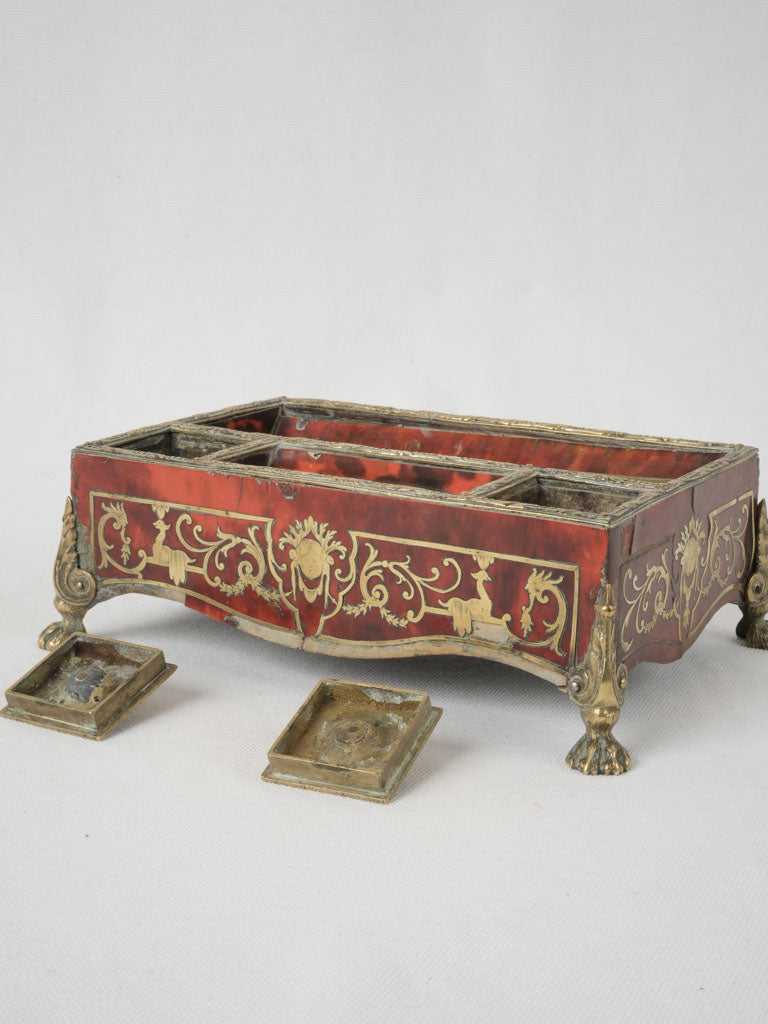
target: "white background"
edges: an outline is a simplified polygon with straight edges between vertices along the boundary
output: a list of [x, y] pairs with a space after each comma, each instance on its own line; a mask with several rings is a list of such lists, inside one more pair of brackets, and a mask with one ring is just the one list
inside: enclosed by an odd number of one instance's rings
[[[0, 15], [0, 335], [3, 367], [2, 662], [8, 686], [37, 660], [36, 634], [53, 616], [50, 575], [74, 444], [153, 422], [283, 393], [767, 445], [768, 7], [743, 2], [231, 2], [46, 2], [3, 3]], [[170, 603], [135, 596], [101, 605], [87, 619], [91, 631], [160, 646], [180, 670], [102, 745], [0, 721], [0, 1020], [24, 1022], [449, 1021], [765, 1021], [768, 849], [765, 821], [768, 657], [735, 641], [736, 609], [724, 608], [681, 662], [635, 669], [617, 734], [631, 751], [635, 767], [624, 777], [587, 779], [565, 767], [564, 754], [582, 731], [577, 711], [553, 686], [502, 666], [459, 658], [346, 663], [269, 646]], [[445, 714], [394, 802], [385, 807], [262, 784], [267, 749], [317, 679], [328, 674], [427, 689]]]

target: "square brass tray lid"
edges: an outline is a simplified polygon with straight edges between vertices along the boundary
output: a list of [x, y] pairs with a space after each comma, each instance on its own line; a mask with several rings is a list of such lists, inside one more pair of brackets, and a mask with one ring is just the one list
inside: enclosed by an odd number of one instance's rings
[[120, 720], [172, 674], [177, 666], [166, 663], [162, 650], [84, 633], [74, 633], [57, 649], [43, 659], [6, 692], [7, 706], [0, 711], [3, 716], [41, 726], [98, 740], [103, 738]]
[[268, 753], [269, 764], [261, 777], [267, 781], [386, 803], [391, 799], [407, 771], [439, 719], [443, 710], [432, 706], [425, 692], [381, 687], [348, 680], [325, 678], [319, 682]]

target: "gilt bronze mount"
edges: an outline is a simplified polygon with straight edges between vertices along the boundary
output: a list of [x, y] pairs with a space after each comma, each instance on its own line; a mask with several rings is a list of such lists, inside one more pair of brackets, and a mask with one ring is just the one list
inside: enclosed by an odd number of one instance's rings
[[745, 599], [741, 606], [742, 618], [736, 629], [737, 635], [746, 642], [747, 646], [768, 651], [768, 623], [764, 620], [768, 614], [768, 514], [766, 510], [766, 502], [763, 498], [758, 507], [756, 521], [756, 535], [755, 554], [753, 570], [748, 580], [744, 595]]

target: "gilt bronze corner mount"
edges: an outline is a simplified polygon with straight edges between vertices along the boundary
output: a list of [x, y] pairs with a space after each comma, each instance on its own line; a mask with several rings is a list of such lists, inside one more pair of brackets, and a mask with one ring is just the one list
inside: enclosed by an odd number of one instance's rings
[[62, 616], [61, 621], [52, 623], [39, 635], [38, 644], [44, 650], [53, 651], [60, 647], [72, 634], [84, 631], [83, 617], [88, 608], [94, 603], [97, 588], [96, 579], [92, 574], [80, 567], [77, 548], [76, 520], [72, 498], [67, 496], [62, 521], [61, 537], [55, 562], [53, 576], [55, 592], [54, 605]]
[[737, 634], [749, 647], [768, 650], [768, 624], [765, 620], [768, 610], [768, 513], [765, 499], [762, 499], [757, 508], [755, 523], [755, 554], [752, 573], [747, 581], [744, 594], [745, 600], [741, 606], [742, 618], [736, 629]]

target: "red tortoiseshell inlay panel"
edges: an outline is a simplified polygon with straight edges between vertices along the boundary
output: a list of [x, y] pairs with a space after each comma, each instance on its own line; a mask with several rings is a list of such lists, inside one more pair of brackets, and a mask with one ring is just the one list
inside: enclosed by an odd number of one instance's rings
[[272, 466], [345, 478], [373, 480], [401, 485], [408, 485], [451, 494], [459, 494], [497, 479], [498, 475], [479, 472], [465, 471], [412, 463], [365, 458], [331, 453], [311, 452], [300, 449], [280, 448], [271, 462]]
[[423, 452], [532, 465], [539, 468], [566, 469], [615, 475], [668, 479], [677, 478], [716, 459], [720, 453], [699, 452], [648, 448], [627, 448], [526, 436], [492, 434], [358, 421], [300, 418], [285, 416], [280, 418], [274, 432], [282, 436], [350, 443], [417, 452]]
[[78, 453], [73, 462], [73, 490], [78, 518], [90, 532], [94, 570], [101, 581], [148, 584], [182, 591], [188, 603], [220, 619], [230, 611], [274, 627], [351, 642], [381, 644], [430, 637], [471, 638], [517, 651], [563, 668], [584, 656], [608, 549], [605, 528], [382, 494], [367, 494], [221, 472]]
[[754, 556], [754, 511], [758, 486], [758, 464], [755, 455], [642, 511], [632, 523], [610, 531], [608, 575], [617, 597], [616, 631], [619, 654], [628, 667], [645, 660], [667, 662], [680, 657], [722, 604], [740, 601]]

